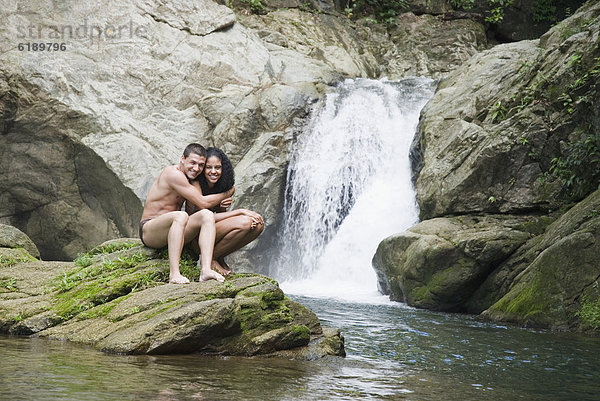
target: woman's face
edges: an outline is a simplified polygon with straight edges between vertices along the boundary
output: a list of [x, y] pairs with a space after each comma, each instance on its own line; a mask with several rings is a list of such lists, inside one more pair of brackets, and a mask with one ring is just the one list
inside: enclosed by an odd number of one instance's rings
[[211, 188], [217, 183], [221, 176], [222, 170], [222, 164], [221, 159], [213, 155], [208, 158], [205, 165], [204, 174], [208, 184]]

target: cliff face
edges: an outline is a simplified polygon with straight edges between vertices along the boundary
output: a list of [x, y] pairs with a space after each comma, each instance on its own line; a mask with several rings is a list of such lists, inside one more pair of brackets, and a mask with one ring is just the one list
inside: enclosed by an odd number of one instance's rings
[[405, 233], [385, 239], [373, 259], [380, 278], [380, 285], [396, 299], [427, 308], [481, 313], [489, 318], [560, 329], [575, 328], [583, 330], [600, 328], [597, 314], [600, 309], [597, 281], [600, 276], [598, 222], [600, 124], [598, 106], [600, 94], [597, 90], [600, 67], [600, 3], [589, 2], [570, 18], [557, 25], [539, 39], [497, 46], [476, 55], [442, 81], [434, 97], [423, 111], [412, 157], [417, 171], [416, 186], [422, 222]]
[[280, 214], [289, 148], [313, 102], [344, 77], [400, 77], [417, 74], [440, 77], [488, 45], [482, 25], [467, 18], [447, 20], [429, 15], [402, 14], [398, 27], [389, 32], [380, 24], [351, 21], [345, 16], [334, 12], [334, 3], [320, 2], [313, 4], [311, 12], [299, 10], [300, 4], [272, 5], [268, 14], [247, 15], [208, 0], [161, 2], [139, 0], [128, 2], [107, 1], [91, 4], [80, 1], [55, 2], [40, 0], [3, 7], [0, 11], [0, 110], [3, 116], [0, 139], [0, 221], [21, 228], [38, 246], [43, 258], [69, 260], [87, 248], [110, 238], [134, 235], [147, 189], [162, 168], [179, 160], [184, 146], [191, 141], [221, 147], [229, 154], [236, 167], [237, 185], [234, 206], [255, 209], [266, 217], [266, 230], [256, 244], [258, 250], [241, 256], [238, 264], [249, 268], [271, 244]]

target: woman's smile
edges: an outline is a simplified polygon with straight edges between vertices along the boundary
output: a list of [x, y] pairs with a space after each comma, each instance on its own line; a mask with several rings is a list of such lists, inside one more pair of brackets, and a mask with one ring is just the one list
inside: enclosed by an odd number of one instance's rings
[[210, 156], [207, 160], [205, 166], [204, 173], [208, 183], [210, 187], [214, 186], [217, 183], [221, 176], [222, 170], [222, 163], [220, 159], [216, 156]]

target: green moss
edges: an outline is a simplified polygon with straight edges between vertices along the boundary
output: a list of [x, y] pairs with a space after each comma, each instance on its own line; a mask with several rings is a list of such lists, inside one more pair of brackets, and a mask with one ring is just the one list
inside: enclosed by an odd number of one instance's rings
[[[112, 260], [108, 259], [83, 267], [78, 267], [58, 277], [54, 282], [54, 309], [57, 315], [66, 320], [91, 309], [138, 290], [147, 288], [162, 284], [168, 279], [168, 267], [166, 263], [147, 262], [147, 256], [140, 252], [127, 255], [122, 255]], [[111, 309], [98, 310], [98, 314], [108, 313]]]
[[18, 290], [18, 288], [16, 284], [16, 279], [13, 277], [4, 277], [0, 278], [0, 293], [5, 292], [13, 292]]
[[550, 298], [548, 294], [552, 286], [547, 277], [545, 280], [540, 279], [538, 274], [538, 278], [532, 283], [526, 283], [514, 289], [492, 306], [491, 310], [505, 314], [508, 319], [519, 322], [537, 325], [548, 325], [552, 323], [550, 316], [553, 310]]
[[[154, 310], [145, 317], [145, 320], [149, 320], [155, 316], [175, 307], [180, 306], [184, 304], [184, 301], [180, 301], [178, 302], [162, 303], [155, 307]], [[139, 311], [138, 311], [134, 313], [139, 313]]]
[[271, 330], [280, 327], [285, 324], [290, 323], [294, 320], [291, 314], [289, 309], [283, 304], [279, 309], [270, 313], [263, 315], [259, 322], [258, 327], [265, 330]]
[[590, 328], [596, 330], [600, 329], [600, 298], [593, 300], [588, 299], [584, 298], [581, 304], [580, 308], [576, 313], [576, 315], [580, 320], [584, 328]]
[[140, 252], [134, 254], [121, 256], [113, 260], [107, 259], [97, 263], [91, 264], [84, 263], [80, 265], [75, 265], [79, 267], [63, 274], [58, 279], [54, 281], [54, 289], [60, 293], [68, 291], [76, 286], [82, 281], [92, 279], [102, 279], [107, 280], [120, 275], [126, 274], [128, 270], [134, 269], [142, 263], [147, 260], [147, 256]]
[[409, 300], [411, 304], [422, 306], [429, 305], [434, 305], [435, 301], [434, 297], [427, 286], [420, 286], [422, 287], [417, 287], [411, 290], [410, 293]]
[[122, 299], [122, 297], [111, 302], [104, 304], [99, 305], [93, 308], [83, 312], [79, 316], [80, 318], [85, 319], [90, 319], [94, 318], [101, 317], [108, 315], [112, 310]]
[[248, 298], [240, 304], [240, 310], [238, 314], [241, 318], [240, 320], [242, 331], [245, 335], [253, 337], [256, 332], [264, 332], [279, 328], [283, 325], [293, 322], [293, 315], [291, 311], [287, 306], [284, 300], [278, 301], [274, 301], [266, 308], [264, 308], [264, 303], [256, 298]]
[[0, 254], [0, 267], [9, 267], [19, 263], [21, 263], [33, 261], [37, 261], [37, 259], [28, 253], [25, 249], [21, 248], [12, 248], [5, 254]]
[[545, 232], [545, 231], [550, 224], [555, 221], [555, 218], [548, 216], [542, 216], [538, 217], [534, 217], [519, 225], [518, 227], [519, 231], [526, 232], [535, 235], [539, 235]]
[[291, 329], [288, 335], [290, 336], [293, 342], [298, 343], [303, 343], [305, 344], [309, 342], [310, 338], [310, 330], [307, 326], [303, 325], [292, 325]]

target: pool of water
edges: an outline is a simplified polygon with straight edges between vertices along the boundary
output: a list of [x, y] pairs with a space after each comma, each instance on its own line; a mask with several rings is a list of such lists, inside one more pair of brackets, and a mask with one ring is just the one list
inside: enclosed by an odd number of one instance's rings
[[31, 338], [0, 336], [0, 398], [4, 400], [343, 400], [442, 400], [447, 401], [484, 400], [599, 400], [600, 393], [600, 339], [568, 334], [550, 333], [488, 323], [469, 316], [439, 313], [414, 309], [398, 303], [353, 303], [319, 298], [293, 297], [317, 313], [325, 325], [341, 328], [346, 340], [347, 358], [328, 358], [317, 361], [299, 361], [276, 358], [210, 357], [195, 355], [155, 356], [126, 356], [105, 354], [90, 348], [57, 341]]

